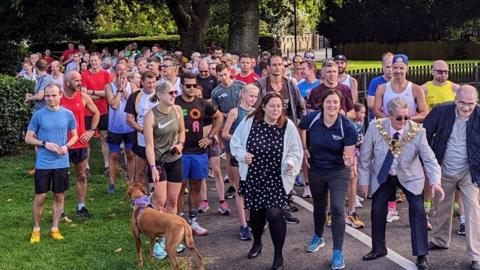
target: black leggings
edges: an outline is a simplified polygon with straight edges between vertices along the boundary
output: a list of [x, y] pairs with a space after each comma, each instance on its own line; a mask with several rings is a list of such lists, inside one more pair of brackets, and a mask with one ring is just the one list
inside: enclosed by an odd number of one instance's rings
[[326, 175], [309, 171], [309, 183], [312, 196], [314, 209], [313, 213], [314, 219], [315, 232], [318, 236], [322, 237], [324, 233], [324, 228], [326, 220], [326, 212], [328, 193], [330, 193], [330, 206], [332, 217], [332, 225], [333, 247], [335, 249], [342, 250], [345, 228], [344, 208], [346, 195], [351, 175], [351, 169], [345, 168]]
[[274, 259], [273, 266], [281, 266], [283, 263], [283, 256], [282, 251], [285, 240], [286, 234], [286, 224], [283, 209], [279, 208], [265, 208], [258, 211], [250, 211], [250, 219], [254, 240], [253, 246], [258, 246], [262, 244], [261, 239], [266, 221], [268, 221], [270, 233], [274, 247]]

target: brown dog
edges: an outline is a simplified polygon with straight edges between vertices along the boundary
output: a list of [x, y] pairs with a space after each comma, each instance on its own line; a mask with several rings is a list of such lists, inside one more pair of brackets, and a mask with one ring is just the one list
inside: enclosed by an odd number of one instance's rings
[[143, 266], [143, 254], [140, 236], [142, 233], [150, 239], [150, 257], [153, 261], [153, 249], [155, 242], [155, 238], [164, 235], [166, 242], [166, 251], [172, 262], [173, 269], [178, 270], [179, 268], [176, 256], [176, 248], [180, 243], [183, 240], [188, 248], [194, 252], [199, 259], [199, 267], [196, 269], [205, 269], [203, 258], [200, 254], [195, 246], [192, 235], [192, 229], [185, 219], [176, 215], [161, 212], [150, 207], [146, 195], [146, 190], [144, 185], [140, 183], [134, 183], [128, 187], [127, 194], [132, 201], [133, 209], [131, 220], [131, 227], [135, 240], [137, 254], [138, 266]]

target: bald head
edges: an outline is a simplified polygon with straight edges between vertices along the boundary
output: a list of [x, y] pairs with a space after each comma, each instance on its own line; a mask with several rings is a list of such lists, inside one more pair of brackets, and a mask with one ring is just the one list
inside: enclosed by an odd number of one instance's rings
[[79, 72], [74, 70], [70, 71], [68, 71], [64, 76], [64, 91], [69, 92], [73, 92], [79, 90], [81, 86], [81, 76]]
[[462, 85], [458, 88], [455, 103], [456, 104], [458, 117], [462, 119], [467, 119], [474, 111], [477, 107], [478, 99], [478, 93], [476, 88], [470, 85]]
[[467, 84], [463, 84], [465, 85], [462, 85], [458, 88], [456, 97], [459, 99], [465, 98], [474, 99], [477, 103], [478, 101], [478, 93], [477, 89], [473, 86]]
[[441, 84], [445, 83], [448, 79], [449, 71], [448, 63], [443, 60], [437, 60], [433, 62], [432, 66], [432, 70], [433, 80]]
[[210, 75], [209, 72], [209, 65], [207, 61], [202, 59], [202, 60], [199, 61], [198, 68], [198, 73], [202, 78], [206, 78]]

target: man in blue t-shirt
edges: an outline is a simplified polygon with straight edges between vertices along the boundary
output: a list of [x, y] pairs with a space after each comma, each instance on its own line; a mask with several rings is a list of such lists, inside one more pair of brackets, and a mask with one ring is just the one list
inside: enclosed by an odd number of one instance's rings
[[375, 94], [378, 86], [386, 83], [391, 80], [393, 76], [392, 61], [394, 55], [390, 52], [385, 52], [382, 57], [382, 64], [383, 74], [372, 79], [369, 84], [367, 96], [368, 116], [368, 120], [369, 122], [374, 119], [374, 111], [373, 113], [374, 106]]
[[306, 61], [301, 64], [301, 66], [302, 72], [301, 70], [303, 80], [298, 85], [298, 87], [300, 91], [301, 96], [306, 100], [311, 89], [312, 89], [320, 85], [320, 80], [316, 78], [316, 67], [314, 62]]
[[[60, 106], [61, 91], [57, 85], [49, 84], [44, 91], [44, 95], [46, 106], [35, 113], [32, 118], [28, 126], [25, 138], [25, 143], [37, 146], [38, 150], [36, 154], [35, 171], [35, 196], [32, 209], [33, 209], [34, 227], [31, 237], [30, 243], [38, 243], [40, 240], [40, 223], [47, 192], [51, 190], [54, 194], [53, 213], [51, 235], [55, 240], [63, 240], [64, 238], [58, 230], [58, 224], [64, 205], [64, 193], [69, 187], [68, 173], [69, 167], [69, 159], [68, 150], [77, 140], [76, 124], [74, 116], [72, 112]], [[70, 131], [70, 139], [67, 139], [67, 135]]]

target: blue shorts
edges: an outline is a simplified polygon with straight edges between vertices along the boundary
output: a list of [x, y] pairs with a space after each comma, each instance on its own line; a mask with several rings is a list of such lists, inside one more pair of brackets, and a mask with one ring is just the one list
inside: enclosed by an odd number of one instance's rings
[[189, 179], [195, 180], [199, 180], [206, 179], [208, 176], [209, 163], [208, 156], [205, 152], [205, 154], [182, 154], [183, 164], [183, 178], [185, 181]]
[[136, 139], [136, 132], [124, 133], [115, 133], [108, 131], [107, 139], [108, 145], [110, 152], [119, 153], [120, 153], [121, 149], [120, 146], [122, 142], [123, 142], [126, 149], [131, 150]]

